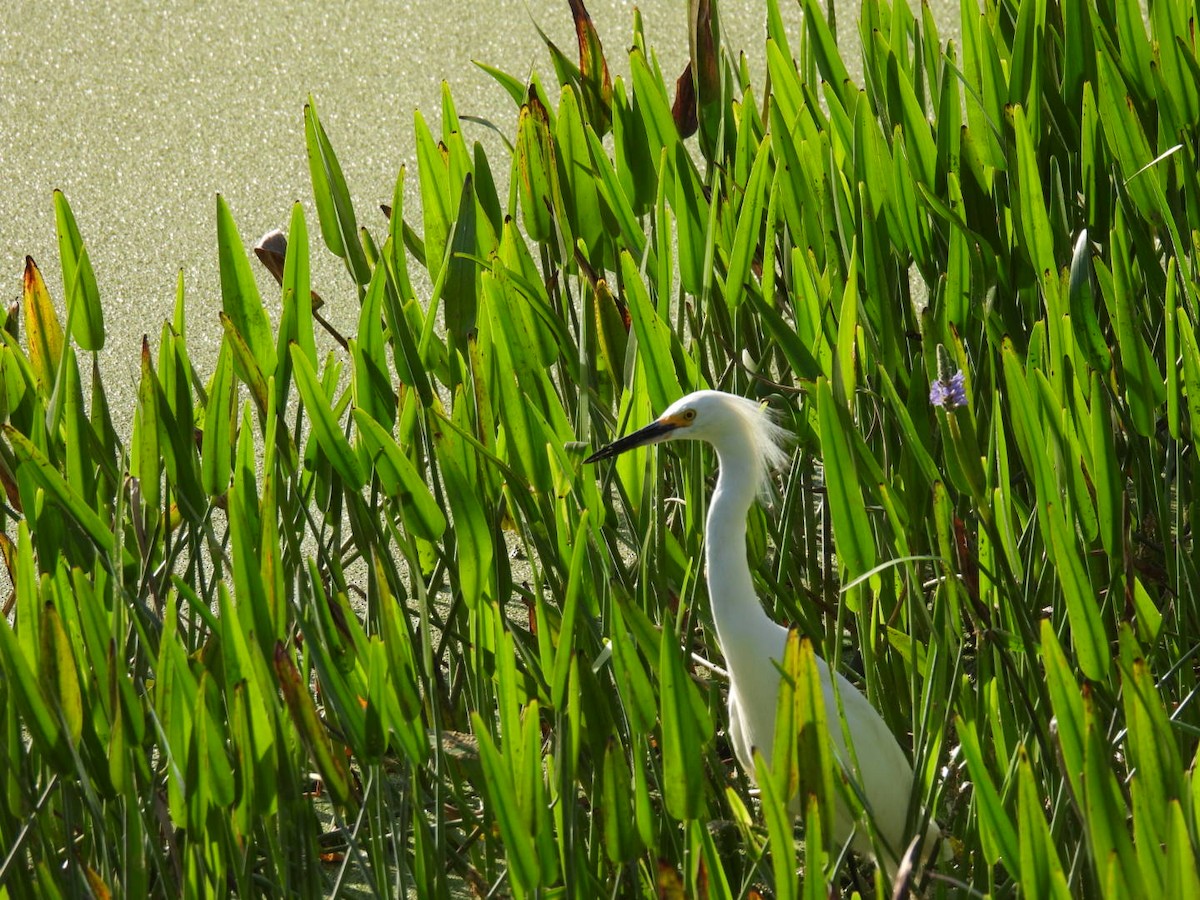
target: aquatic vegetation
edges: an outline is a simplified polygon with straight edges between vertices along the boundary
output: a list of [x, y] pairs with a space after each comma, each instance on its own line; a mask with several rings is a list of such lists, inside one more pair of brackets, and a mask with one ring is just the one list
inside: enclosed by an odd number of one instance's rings
[[[143, 348], [132, 433], [118, 435], [95, 353], [105, 342], [104, 304], [67, 198], [56, 195], [65, 321], [30, 259], [20, 301], [0, 327], [0, 547], [14, 586], [0, 628], [0, 889], [12, 896], [332, 895], [481, 894], [594, 896], [825, 896], [828, 882], [885, 895], [884, 874], [855, 866], [831, 839], [831, 794], [856, 802], [816, 736], [839, 715], [812, 696], [813, 651], [862, 690], [914, 763], [914, 810], [953, 838], [955, 856], [924, 875], [928, 895], [1198, 896], [1198, 836], [1196, 451], [1200, 414], [1196, 42], [1184, 4], [1156, 1], [1147, 20], [1112, 0], [963, 4], [961, 47], [942, 43], [927, 12], [865, 0], [858, 12], [864, 83], [851, 82], [819, 2], [767, 3], [766, 83], [722, 53], [716, 2], [691, 2], [691, 60], [659, 60], [635, 16], [626, 81], [609, 73], [612, 52], [575, 1], [578, 54], [549, 46], [553, 79], [489, 72], [512, 99], [511, 157], [491, 158], [467, 139], [449, 87], [435, 126], [416, 114], [417, 171], [399, 173], [386, 231], [362, 225], [314, 102], [303, 111], [317, 222], [296, 205], [281, 242], [264, 246], [280, 288], [264, 297], [230, 209], [216, 200], [223, 347], [212, 373], [193, 368], [186, 335], [197, 323], [181, 283], [174, 315]], [[725, 730], [725, 684], [701, 569], [710, 463], [701, 447], [631, 451], [597, 473], [588, 453], [702, 387], [767, 401], [796, 440], [769, 512], [751, 510], [746, 541], [757, 593], [772, 619], [796, 624], [777, 713], [793, 723], [752, 795]], [[358, 304], [354, 334], [330, 335], [319, 301]], [[341, 284], [312, 284], [312, 252], [344, 260]], [[404, 209], [408, 178], [419, 185], [420, 212]], [[784, 19], [804, 16], [794, 47]], [[802, 828], [784, 812], [798, 794]]]

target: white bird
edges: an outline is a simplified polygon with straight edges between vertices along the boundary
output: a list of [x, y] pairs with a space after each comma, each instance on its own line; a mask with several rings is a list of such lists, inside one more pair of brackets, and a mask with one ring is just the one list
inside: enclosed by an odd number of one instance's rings
[[[754, 749], [770, 763], [782, 663], [788, 630], [768, 617], [755, 592], [746, 553], [746, 519], [751, 506], [770, 476], [788, 457], [782, 446], [790, 434], [775, 424], [761, 404], [723, 392], [702, 389], [678, 400], [652, 423], [591, 455], [586, 462], [603, 460], [640, 446], [671, 440], [703, 440], [715, 447], [720, 471], [707, 514], [705, 547], [707, 579], [714, 623], [729, 675], [729, 734], [737, 760], [752, 782], [755, 778]], [[908, 758], [880, 715], [854, 685], [817, 657], [817, 663], [828, 724], [828, 737], [835, 759], [857, 784], [885, 851], [881, 863], [893, 881], [912, 835], [906, 832], [914, 776]], [[839, 795], [833, 811], [832, 839], [873, 860], [877, 857], [864, 822], [857, 821]], [[941, 837], [939, 826], [930, 819], [921, 845], [926, 859]], [[839, 697], [855, 756], [849, 754], [837, 710]], [[792, 813], [798, 812], [798, 800], [793, 800]]]

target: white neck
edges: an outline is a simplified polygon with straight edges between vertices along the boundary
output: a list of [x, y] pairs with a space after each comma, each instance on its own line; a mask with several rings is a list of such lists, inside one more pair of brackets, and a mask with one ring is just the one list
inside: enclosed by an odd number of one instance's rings
[[760, 474], [756, 466], [746, 465], [746, 460], [754, 459], [754, 449], [745, 438], [730, 435], [716, 447], [719, 464], [719, 475], [707, 515], [706, 542], [707, 580], [717, 636], [731, 673], [761, 668], [764, 662], [779, 652], [786, 630], [768, 617], [755, 593], [746, 554], [746, 519], [759, 487]]

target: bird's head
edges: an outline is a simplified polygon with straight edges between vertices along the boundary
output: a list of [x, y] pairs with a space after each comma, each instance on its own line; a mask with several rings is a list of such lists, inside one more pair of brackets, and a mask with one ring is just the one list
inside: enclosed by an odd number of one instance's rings
[[788, 459], [784, 446], [790, 434], [775, 424], [767, 408], [758, 402], [719, 391], [701, 390], [687, 395], [674, 403], [653, 422], [598, 451], [584, 461], [590, 463], [611, 458], [634, 448], [671, 440], [701, 440], [712, 444], [722, 457], [727, 452], [737, 454], [746, 465], [755, 466], [763, 479], [772, 470], [780, 467]]

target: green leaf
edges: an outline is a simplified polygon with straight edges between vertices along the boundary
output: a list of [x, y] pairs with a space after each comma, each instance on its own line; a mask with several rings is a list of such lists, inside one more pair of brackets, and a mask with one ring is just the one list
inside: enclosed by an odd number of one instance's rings
[[703, 270], [706, 255], [707, 229], [711, 208], [705, 197], [705, 189], [685, 147], [681, 144], [676, 146], [673, 156], [664, 154], [662, 169], [663, 189], [667, 191], [676, 219], [680, 282], [687, 292], [697, 295], [703, 294], [707, 273]]
[[614, 738], [609, 738], [603, 758], [601, 804], [600, 811], [603, 819], [605, 848], [609, 860], [616, 865], [631, 861], [640, 851], [640, 843], [633, 818], [631, 776], [623, 748]]
[[68, 344], [66, 351], [68, 358], [63, 366], [64, 380], [61, 390], [63, 397], [63, 450], [66, 456], [65, 465], [67, 481], [82, 497], [94, 496], [95, 485], [94, 434], [91, 424], [88, 420], [79, 375], [72, 348]]
[[652, 71], [644, 53], [636, 47], [629, 54], [630, 69], [634, 95], [634, 114], [638, 117], [649, 143], [649, 155], [652, 160], [660, 159], [663, 148], [673, 150], [679, 138], [662, 78]]
[[1167, 868], [1164, 889], [1164, 897], [1179, 897], [1200, 896], [1200, 874], [1197, 870], [1197, 857], [1196, 848], [1189, 834], [1186, 819], [1180, 802], [1173, 800], [1168, 804], [1167, 823], [1167, 835], [1165, 844]]
[[1096, 57], [1091, 18], [1092, 5], [1084, 0], [1066, 0], [1061, 5], [1063, 24], [1062, 32], [1066, 38], [1063, 42], [1063, 89], [1066, 107], [1078, 110], [1085, 82], [1096, 83]]
[[[1165, 359], [1175, 361], [1180, 359], [1178, 343], [1177, 308], [1178, 282], [1176, 260], [1172, 257], [1168, 262], [1166, 280], [1166, 295], [1164, 301], [1164, 318], [1163, 323], [1165, 350]], [[1181, 437], [1180, 420], [1180, 373], [1178, 365], [1168, 364], [1166, 368], [1166, 395], [1168, 432], [1176, 441]]]
[[519, 107], [525, 99], [526, 89], [525, 83], [519, 79], [495, 67], [476, 60], [471, 60], [474, 64], [492, 77], [512, 98], [515, 104]]
[[160, 425], [158, 412], [160, 388], [152, 366], [148, 339], [143, 335], [141, 354], [141, 372], [131, 445], [130, 474], [139, 480], [141, 492], [147, 510], [151, 516], [156, 516], [161, 506], [162, 454], [160, 447]]
[[33, 748], [61, 772], [71, 771], [71, 763], [69, 750], [49, 704], [42, 691], [41, 682], [18, 647], [8, 620], [0, 623], [0, 662], [10, 687], [8, 695], [14, 699], [21, 714], [21, 721], [29, 730]]
[[1095, 487], [1097, 522], [1103, 547], [1110, 557], [1116, 558], [1122, 553], [1123, 537], [1124, 484], [1120, 472], [1115, 439], [1115, 430], [1106, 386], [1099, 374], [1094, 372], [1091, 377], [1090, 392], [1092, 398], [1089, 425], [1093, 467], [1091, 482]]
[[889, 103], [892, 108], [893, 121], [902, 127], [905, 147], [912, 162], [911, 172], [915, 179], [931, 187], [936, 184], [937, 147], [930, 129], [929, 122], [907, 75], [902, 71], [895, 53], [889, 53], [887, 70]]
[[591, 572], [585, 565], [589, 524], [589, 510], [583, 510], [575, 532], [566, 589], [550, 681], [551, 693], [551, 706], [555, 709], [563, 709], [566, 704], [566, 693], [571, 662], [575, 652], [575, 631], [584, 579], [590, 577]]
[[970, 777], [974, 787], [974, 795], [978, 810], [983, 854], [991, 865], [1002, 860], [1016, 868], [1020, 857], [1017, 834], [1007, 813], [985, 762], [974, 722], [956, 717], [955, 722]]
[[184, 337], [171, 326], [164, 323], [160, 342], [158, 368], [160, 375], [158, 398], [159, 405], [160, 443], [163, 447], [163, 463], [166, 469], [168, 486], [175, 494], [177, 508], [190, 522], [199, 522], [203, 515], [205, 500], [200, 478], [195, 411], [193, 401], [193, 372]]
[[23, 305], [29, 364], [32, 368], [39, 394], [47, 401], [52, 394], [59, 364], [63, 351], [63, 332], [39, 269], [31, 257], [27, 256], [23, 279]]
[[446, 332], [450, 349], [465, 354], [468, 341], [475, 329], [479, 288], [479, 272], [475, 257], [479, 250], [476, 238], [476, 203], [472, 177], [468, 175], [464, 181], [451, 243], [450, 258], [446, 261], [447, 271], [445, 285], [442, 293]]
[[201, 447], [201, 479], [204, 490], [212, 498], [224, 494], [230, 483], [232, 470], [232, 449], [234, 442], [234, 429], [235, 391], [233, 365], [228, 340], [223, 340], [221, 346], [203, 418], [203, 435]]
[[770, 138], [764, 138], [758, 147], [738, 215], [737, 229], [731, 251], [726, 282], [726, 301], [731, 310], [736, 310], [740, 304], [755, 253], [758, 247], [766, 196], [771, 184], [770, 176], [772, 159], [770, 149], [771, 143]]
[[1193, 435], [1200, 434], [1200, 343], [1197, 339], [1194, 326], [1185, 308], [1177, 311], [1178, 332], [1182, 361], [1181, 371], [1183, 384], [1186, 395], [1189, 426]]
[[[771, 81], [771, 104], [770, 117], [775, 120], [769, 130], [775, 140], [787, 138], [789, 132], [796, 124], [799, 111], [804, 105], [803, 89], [798, 72], [786, 43], [772, 39], [767, 42], [766, 51], [767, 71]], [[777, 146], [775, 155], [781, 160], [786, 159]]]
[[1096, 596], [1078, 553], [1074, 533], [1057, 503], [1049, 504], [1050, 518], [1049, 529], [1051, 556], [1055, 564], [1067, 609], [1067, 615], [1071, 625], [1072, 640], [1080, 670], [1091, 680], [1101, 681], [1107, 678], [1111, 660], [1108, 648], [1108, 641]]
[[596, 337], [598, 368], [608, 373], [614, 387], [618, 393], [625, 387], [625, 365], [628, 343], [628, 335], [624, 318], [606, 281], [599, 281], [591, 295], [593, 300], [594, 333]]
[[[471, 712], [472, 727], [478, 741], [484, 776], [484, 789], [489, 800], [488, 809], [498, 824], [505, 848], [510, 877], [518, 891], [534, 890], [540, 882], [540, 868], [533, 838], [522, 820], [515, 787], [504, 759], [491, 737], [487, 725], [478, 713]], [[505, 740], [517, 745], [518, 738], [515, 733]]]
[[804, 900], [824, 900], [828, 895], [822, 878], [817, 877], [817, 873], [825, 873], [830, 855], [827, 845], [829, 832], [822, 820], [822, 812], [827, 813], [828, 807], [824, 806], [815, 794], [808, 794], [804, 815], [805, 827], [805, 871], [812, 874], [804, 879], [803, 892]]
[[786, 798], [782, 796], [772, 777], [771, 768], [758, 748], [754, 748], [755, 774], [754, 782], [759, 786], [763, 816], [766, 820], [776, 895], [781, 900], [797, 897], [797, 864], [793, 817]]
[[[344, 260], [350, 273], [358, 285], [364, 285], [370, 280], [370, 267], [358, 238], [358, 227], [346, 181], [331, 144], [318, 116], [314, 100], [310, 95], [304, 109], [306, 146], [316, 206], [323, 238], [330, 251]], [[272, 373], [264, 368], [267, 376]]]
[[810, 40], [809, 47], [814, 55], [816, 63], [824, 80], [834, 86], [841, 96], [844, 103], [849, 104], [856, 89], [843, 62], [836, 38], [826, 20], [826, 11], [818, 0], [804, 0], [804, 20]]
[[[856, 352], [859, 346], [858, 337], [858, 252], [855, 244], [846, 268], [845, 282], [837, 325], [836, 351], [837, 365], [834, 370], [832, 385], [834, 397], [848, 408], [853, 408], [856, 394]], [[863, 360], [864, 368], [868, 365], [868, 360]]]
[[[293, 206], [289, 229], [288, 248], [284, 264], [284, 275], [282, 284], [284, 305], [291, 303], [294, 307], [294, 339], [314, 366], [317, 362], [313, 318], [313, 300], [311, 291], [309, 238], [303, 207], [298, 201]], [[284, 348], [278, 347], [281, 358], [284, 354]]]
[[[17, 622], [11, 623], [6, 615], [0, 623], [0, 666], [4, 673], [7, 688], [3, 695], [6, 701], [10, 697], [14, 699], [22, 723], [29, 731], [33, 747], [61, 772], [71, 771], [71, 756], [63, 733], [43, 689], [43, 682], [38, 676], [38, 657], [43, 650], [38, 635], [41, 616], [31, 612], [40, 600], [28, 523], [23, 520], [18, 523], [18, 607]], [[20, 634], [14, 634], [14, 626], [19, 628]]]
[[660, 718], [662, 727], [663, 789], [667, 813], [677, 820], [690, 820], [700, 816], [704, 797], [703, 734], [694, 712], [689, 690], [688, 676], [684, 667], [678, 638], [670, 628], [664, 628], [661, 637], [660, 660]]
[[297, 345], [292, 345], [290, 352], [295, 375], [297, 388], [312, 426], [312, 433], [322, 451], [349, 488], [355, 491], [361, 489], [365, 480], [357, 457], [345, 436], [313, 367]]
[[1126, 744], [1129, 766], [1142, 786], [1150, 815], [1157, 825], [1165, 822], [1168, 801], [1184, 799], [1185, 794], [1183, 776], [1185, 770], [1176, 737], [1164, 707], [1159, 687], [1134, 641], [1128, 624], [1121, 626], [1122, 660], [1120, 666], [1122, 677], [1122, 695], [1126, 727]]
[[1051, 704], [1057, 726], [1057, 736], [1065, 772], [1077, 801], [1083, 803], [1084, 738], [1084, 710], [1079, 688], [1072, 668], [1066, 658], [1049, 619], [1043, 619], [1040, 628], [1041, 652]]
[[1014, 172], [1016, 183], [1016, 210], [1020, 244], [1029, 254], [1042, 288], [1051, 323], [1055, 323], [1063, 312], [1059, 298], [1060, 282], [1054, 254], [1053, 234], [1041, 186], [1041, 176], [1026, 116], [1020, 105], [1009, 107], [1015, 138], [1016, 160], [1009, 170]]
[[902, 140], [901, 126], [896, 126], [893, 136], [892, 178], [893, 189], [888, 195], [891, 202], [891, 211], [895, 218], [898, 243], [913, 255], [917, 264], [928, 269], [932, 264], [931, 237], [928, 219], [918, 201], [918, 181], [915, 176], [909, 155]]
[[385, 266], [379, 266], [373, 271], [371, 280], [363, 297], [358, 320], [357, 337], [348, 340], [352, 367], [352, 397], [355, 408], [364, 410], [374, 419], [390, 430], [395, 422], [397, 398], [392, 386], [383, 327], [383, 305], [387, 279]]
[[638, 642], [627, 630], [623, 610], [626, 605], [618, 596], [613, 604], [610, 637], [612, 642], [614, 672], [617, 688], [635, 733], [648, 734], [655, 724], [657, 706], [650, 681], [637, 650]]
[[1116, 332], [1126, 399], [1134, 428], [1144, 437], [1152, 437], [1157, 427], [1159, 408], [1165, 399], [1166, 391], [1162, 374], [1143, 334], [1142, 316], [1140, 312], [1142, 292], [1134, 282], [1130, 264], [1131, 255], [1129, 240], [1121, 222], [1113, 229], [1112, 248], [1112, 283], [1116, 312]]
[[448, 82], [442, 81], [441, 88], [442, 114], [441, 119], [442, 131], [441, 146], [445, 148], [448, 157], [450, 180], [450, 192], [451, 200], [457, 195], [461, 193], [464, 182], [472, 173], [472, 158], [462, 134], [462, 128]]
[[977, 6], [964, 3], [961, 7], [961, 20], [963, 39], [963, 73], [968, 87], [966, 104], [969, 140], [964, 141], [964, 149], [973, 148], [982, 167], [995, 167], [1003, 169], [1006, 165], [1000, 145], [1003, 108], [1007, 98], [1007, 83], [996, 42], [996, 34], [987, 18]]
[[437, 540], [444, 532], [447, 524], [445, 515], [419, 473], [390, 434], [380, 425], [361, 409], [354, 409], [353, 415], [358, 428], [359, 437], [368, 449], [385, 494], [400, 500], [404, 513], [404, 523], [416, 536], [432, 541]]
[[[796, 794], [804, 803], [815, 799], [820, 815], [808, 823], [819, 828], [815, 839], [832, 834], [836, 797], [834, 791], [834, 766], [823, 684], [812, 643], [793, 628], [789, 633], [782, 663], [783, 676], [779, 693], [773, 764], [780, 796], [791, 805]], [[814, 835], [806, 834], [806, 842], [814, 840]], [[827, 853], [831, 848], [825, 845], [822, 850]]]
[[[433, 405], [434, 397], [433, 388], [419, 348], [420, 320], [421, 313], [417, 301], [413, 299], [401, 304], [391, 291], [386, 291], [384, 299], [384, 311], [392, 343], [393, 357], [398, 376], [404, 385], [415, 389], [423, 407], [428, 408]], [[414, 313], [411, 320], [409, 313]]]
[[612, 86], [610, 74], [599, 35], [591, 18], [581, 0], [574, 0], [570, 4], [575, 26], [579, 55], [580, 88], [589, 122], [601, 137], [606, 133], [611, 122]]
[[[524, 476], [532, 486], [544, 491], [550, 488], [550, 474], [544, 446], [536, 437], [532, 421], [534, 413], [528, 396], [540, 396], [542, 372], [525, 340], [528, 336], [526, 329], [517, 321], [516, 296], [507, 290], [507, 279], [494, 278], [491, 273], [485, 273], [482, 280], [492, 338], [491, 344], [495, 357], [495, 383], [499, 398], [499, 414], [504, 427], [507, 458]], [[522, 392], [522, 381], [531, 389]], [[485, 371], [488, 367], [476, 366]]]
[[274, 626], [262, 573], [261, 559], [263, 530], [259, 518], [260, 503], [256, 481], [259, 454], [255, 442], [255, 430], [250, 419], [248, 403], [244, 409], [237, 437], [232, 483], [227, 495], [227, 506], [229, 522], [229, 542], [233, 587], [238, 600], [238, 611], [247, 630], [254, 630], [259, 636], [265, 652], [269, 652], [274, 640], [281, 636]]
[[457, 579], [464, 600], [470, 609], [476, 609], [485, 594], [492, 595], [489, 586], [492, 572], [494, 548], [491, 534], [479, 496], [478, 485], [472, 481], [463, 464], [457, 460], [444, 435], [435, 443], [454, 529]]
[[[278, 737], [273, 718], [278, 711], [277, 700], [269, 680], [269, 671], [264, 664], [274, 651], [277, 634], [260, 634], [254, 622], [246, 622], [233, 605], [229, 590], [222, 584], [217, 592], [220, 615], [220, 641], [225, 680], [241, 695], [237, 700], [248, 727], [243, 762], [252, 768], [252, 774], [242, 779], [245, 790], [255, 795], [252, 807], [264, 812], [275, 806], [277, 779], [275, 758]], [[263, 654], [258, 656], [258, 647], [252, 654], [250, 642], [257, 636]], [[239, 596], [239, 605], [246, 600]], [[254, 785], [245, 785], [252, 779]]]
[[224, 720], [215, 721], [207, 701], [208, 686], [212, 681], [212, 677], [207, 671], [200, 675], [195, 701], [193, 740], [196, 746], [196, 752], [193, 757], [197, 777], [189, 779], [193, 788], [190, 799], [203, 801], [195, 804], [198, 809], [202, 808], [206, 820], [210, 803], [212, 808], [224, 810], [231, 806], [234, 798], [233, 775], [226, 748], [226, 732]]
[[622, 184], [618, 173], [599, 138], [590, 126], [584, 131], [587, 137], [591, 159], [598, 177], [596, 185], [608, 213], [615, 221], [620, 237], [635, 256], [640, 257], [645, 249], [647, 238], [639, 223], [632, 206], [634, 200]]
[[[1165, 197], [1162, 168], [1151, 164], [1155, 158], [1122, 71], [1121, 63], [1129, 61], [1125, 48], [1114, 49], [1106, 38], [1097, 42], [1099, 116], [1106, 143], [1118, 162], [1123, 187], [1133, 199], [1139, 211], [1148, 218], [1162, 217], [1170, 229], [1174, 222]], [[1173, 239], [1172, 243], [1179, 250], [1179, 241]], [[1145, 44], [1144, 30], [1140, 44]], [[1140, 20], [1136, 29], [1141, 30]]]
[[1012, 56], [1009, 71], [1009, 88], [1008, 99], [1011, 104], [1021, 104], [1029, 111], [1032, 134], [1039, 134], [1042, 96], [1042, 78], [1044, 42], [1043, 36], [1046, 28], [1046, 0], [1036, 0], [1031, 3], [1022, 4], [1018, 10], [1016, 26], [1012, 41]]
[[1080, 233], [1075, 245], [1070, 270], [1069, 293], [1069, 308], [1076, 344], [1093, 367], [1106, 372], [1111, 366], [1111, 356], [1096, 314], [1098, 300], [1092, 286], [1091, 261], [1089, 249], [1088, 233], [1085, 228]]
[[[557, 123], [556, 143], [565, 180], [562, 188], [572, 233], [582, 240], [591, 263], [596, 266], [603, 258], [605, 227], [598, 196], [595, 171], [592, 166], [588, 142], [575, 92], [570, 87], [564, 87], [561, 92]], [[589, 112], [589, 120], [595, 123], [594, 112]]]
[[622, 252], [621, 259], [623, 280], [629, 312], [638, 343], [638, 355], [646, 375], [646, 386], [651, 405], [654, 409], [663, 410], [682, 395], [683, 391], [675, 368], [672, 351], [673, 336], [670, 327], [660, 317], [653, 306], [635, 261], [628, 252]]
[[[1148, 99], [1154, 94], [1151, 88], [1152, 79], [1151, 75], [1152, 61], [1158, 62], [1145, 30], [1145, 20], [1139, 9], [1131, 9], [1126, 5], [1118, 4], [1114, 10], [1116, 18], [1116, 32], [1119, 42], [1120, 54], [1117, 60], [1141, 98]], [[1112, 21], [1104, 21], [1105, 25], [1112, 28]]]
[[817, 400], [818, 422], [830, 514], [838, 553], [846, 566], [847, 573], [852, 579], [874, 567], [876, 560], [875, 546], [855, 462], [845, 431], [841, 406], [835, 401], [828, 380], [820, 377], [817, 381]]
[[320, 719], [307, 685], [282, 643], [275, 643], [274, 668], [285, 702], [300, 738], [329, 789], [335, 803], [344, 808], [353, 806], [354, 798], [351, 789], [350, 776], [342, 755], [334, 751], [327, 729]]
[[447, 156], [435, 141], [421, 113], [418, 109], [414, 114], [414, 127], [424, 229], [424, 253], [425, 265], [432, 280], [436, 281], [442, 266], [451, 223], [451, 208], [450, 183]]
[[43, 687], [57, 709], [60, 723], [65, 727], [65, 734], [71, 745], [78, 746], [83, 735], [84, 723], [83, 700], [73, 647], [54, 603], [46, 602], [42, 609], [41, 635], [42, 645], [39, 656], [42, 667]]
[[881, 367], [877, 370], [882, 395], [887, 401], [889, 407], [904, 438], [903, 445], [906, 452], [912, 455], [921, 473], [927, 481], [927, 487], [943, 479], [926, 445], [926, 439], [918, 433], [908, 409], [902, 402], [895, 386], [885, 368]]
[[807, 345], [779, 312], [768, 304], [765, 299], [751, 292], [749, 299], [766, 330], [776, 342], [796, 377], [811, 380], [815, 379], [821, 371], [820, 366]]
[[1147, 896], [1131, 838], [1126, 825], [1127, 807], [1112, 769], [1112, 750], [1096, 718], [1092, 699], [1089, 695], [1084, 701], [1084, 768], [1082, 781], [1084, 790], [1083, 811], [1093, 859], [1110, 884], [1110, 896], [1122, 897]]
[[221, 311], [219, 317], [231, 355], [234, 370], [248, 388], [260, 417], [265, 416], [268, 402], [267, 377], [258, 365], [244, 337], [238, 330], [230, 317]]
[[547, 243], [552, 235], [554, 192], [551, 181], [557, 175], [553, 172], [555, 161], [549, 132], [548, 115], [537, 96], [533, 92], [519, 114], [515, 165], [525, 229], [534, 242]]
[[103, 349], [105, 338], [103, 314], [96, 278], [71, 208], [62, 190], [54, 190], [56, 225], [63, 281], [72, 336], [82, 349], [95, 352]]
[[414, 645], [412, 627], [404, 618], [404, 608], [389, 588], [386, 568], [392, 564], [376, 553], [373, 568], [380, 592], [380, 613], [382, 641], [387, 654], [388, 675], [393, 688], [398, 713], [406, 721], [394, 723], [401, 745], [410, 760], [418, 764], [424, 762], [429, 752], [429, 738], [423, 724], [423, 706], [419, 684], [417, 649]]
[[[277, 363], [271, 326], [269, 322], [239, 234], [230, 211], [223, 197], [217, 195], [217, 237], [223, 310], [251, 352], [264, 378], [271, 377]], [[249, 383], [249, 375], [242, 371], [241, 376]]]
[[1106, 637], [1095, 594], [1079, 554], [1071, 518], [1064, 506], [1064, 499], [1050, 462], [1048, 447], [1052, 446], [1039, 421], [1037, 409], [1022, 367], [1010, 339], [1005, 338], [1002, 347], [1004, 378], [1010, 412], [1022, 454], [1027, 460], [1034, 482], [1039, 512], [1039, 523], [1048, 553], [1058, 574], [1072, 631], [1072, 641], [1081, 670], [1089, 679], [1102, 680], [1107, 677], [1110, 663]]
[[[1027, 897], [1052, 897], [1058, 900], [1070, 900], [1071, 895], [1050, 830], [1045, 818], [1035, 778], [1024, 747], [1021, 747], [1017, 773], [1018, 789], [1018, 836], [1020, 852], [1018, 871], [1013, 874], [1019, 877], [1023, 891]], [[1012, 861], [1004, 860], [1011, 872], [1014, 867]]]
[[112, 553], [115, 548], [115, 540], [112, 531], [92, 508], [75, 491], [46, 457], [30, 440], [11, 425], [5, 423], [3, 430], [22, 466], [28, 466], [34, 480], [95, 543], [99, 549], [106, 553]]

